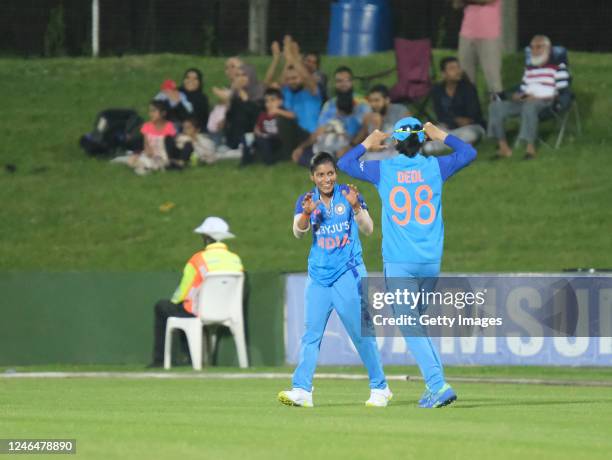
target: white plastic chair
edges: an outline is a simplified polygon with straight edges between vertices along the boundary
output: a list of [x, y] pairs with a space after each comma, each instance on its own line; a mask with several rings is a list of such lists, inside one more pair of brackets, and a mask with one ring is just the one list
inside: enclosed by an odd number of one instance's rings
[[[199, 290], [195, 303], [196, 307], [196, 318], [169, 317], [167, 321], [165, 337], [164, 360], [164, 369], [171, 369], [171, 360], [172, 330], [177, 329], [183, 330], [187, 338], [192, 365], [195, 370], [202, 370], [202, 350], [203, 326], [214, 326], [221, 325], [229, 328], [233, 336], [237, 351], [240, 368], [248, 368], [248, 362], [244, 326], [243, 309], [243, 295], [244, 273], [214, 272], [207, 274]], [[212, 355], [216, 346], [217, 338], [216, 333], [213, 328], [210, 354]]]

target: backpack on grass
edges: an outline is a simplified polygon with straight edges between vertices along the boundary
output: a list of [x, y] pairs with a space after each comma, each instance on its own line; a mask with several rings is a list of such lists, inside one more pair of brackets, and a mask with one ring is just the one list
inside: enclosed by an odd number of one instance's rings
[[115, 155], [118, 151], [135, 150], [141, 150], [143, 142], [140, 130], [144, 120], [140, 117], [136, 111], [129, 109], [107, 109], [102, 111], [98, 114], [94, 123], [93, 130], [80, 138], [79, 144], [88, 154], [98, 156], [109, 155]]

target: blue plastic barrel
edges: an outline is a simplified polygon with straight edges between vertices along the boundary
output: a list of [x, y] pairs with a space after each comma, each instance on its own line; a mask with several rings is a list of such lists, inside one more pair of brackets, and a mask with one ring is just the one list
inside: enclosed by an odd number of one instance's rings
[[340, 56], [358, 55], [362, 56], [374, 52], [392, 49], [393, 39], [390, 8], [387, 0], [342, 0], [331, 4], [331, 10], [328, 46], [328, 54]]

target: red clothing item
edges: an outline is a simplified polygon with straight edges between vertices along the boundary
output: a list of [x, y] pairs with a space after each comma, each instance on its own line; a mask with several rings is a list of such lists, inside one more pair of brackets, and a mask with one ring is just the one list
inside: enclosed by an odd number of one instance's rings
[[256, 125], [258, 129], [264, 137], [269, 137], [278, 135], [278, 126], [277, 122], [276, 115], [270, 115], [266, 112], [261, 112], [257, 119]]

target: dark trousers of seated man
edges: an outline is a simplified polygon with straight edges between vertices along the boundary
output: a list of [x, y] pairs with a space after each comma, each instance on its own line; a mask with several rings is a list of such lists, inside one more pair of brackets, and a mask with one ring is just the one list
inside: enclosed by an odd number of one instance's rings
[[[193, 317], [195, 316], [185, 310], [182, 303], [176, 304], [167, 299], [164, 299], [157, 302], [154, 308], [155, 313], [154, 324], [154, 335], [153, 358], [153, 363], [162, 365], [164, 357], [165, 335], [167, 321], [169, 317]], [[187, 348], [186, 338], [183, 333], [181, 341], [184, 348]]]

